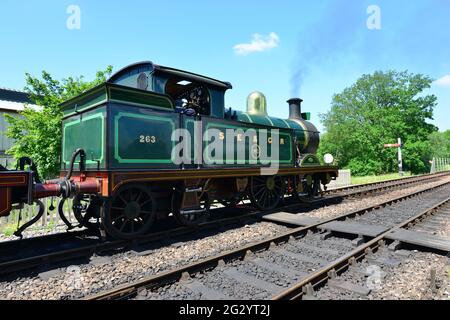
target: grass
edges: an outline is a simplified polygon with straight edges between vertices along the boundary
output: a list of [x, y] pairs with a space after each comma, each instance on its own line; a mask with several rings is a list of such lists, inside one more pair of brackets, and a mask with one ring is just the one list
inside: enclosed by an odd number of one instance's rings
[[0, 234], [2, 234], [9, 237], [10, 236], [12, 236], [17, 229], [17, 225], [14, 223], [9, 223], [0, 226]]
[[401, 176], [397, 173], [388, 174], [376, 176], [370, 176], [358, 177], [352, 176], [351, 181], [352, 179], [352, 184], [364, 184], [378, 182], [392, 180], [401, 178], [411, 176], [411, 173], [408, 172]]

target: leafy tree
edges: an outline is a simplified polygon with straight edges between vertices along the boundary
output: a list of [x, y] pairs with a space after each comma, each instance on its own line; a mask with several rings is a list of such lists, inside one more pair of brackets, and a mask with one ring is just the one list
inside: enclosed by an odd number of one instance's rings
[[397, 149], [384, 149], [384, 143], [396, 143], [398, 137], [402, 138], [403, 148], [404, 168], [415, 173], [426, 171], [429, 166], [428, 161], [430, 157], [429, 151], [430, 147], [428, 139], [429, 135], [438, 129], [426, 121], [432, 118], [437, 99], [435, 95], [425, 95], [424, 90], [430, 88], [433, 79], [421, 74], [412, 74], [406, 71], [402, 72], [391, 71], [383, 72], [379, 71], [369, 75], [364, 75], [357, 80], [355, 84], [333, 97], [331, 110], [327, 113], [321, 115], [321, 120], [326, 130], [323, 136], [319, 153], [323, 154], [329, 152], [335, 155], [340, 166], [350, 168], [355, 175], [366, 175], [393, 172], [397, 169]]
[[27, 156], [33, 159], [38, 165], [40, 175], [45, 178], [52, 178], [58, 174], [60, 167], [59, 163], [60, 159], [62, 136], [61, 130], [62, 124], [62, 113], [60, 105], [64, 101], [82, 93], [97, 85], [105, 81], [112, 72], [112, 66], [109, 66], [106, 70], [97, 72], [95, 79], [91, 81], [85, 81], [83, 76], [75, 78], [71, 77], [65, 78], [60, 81], [56, 80], [47, 72], [43, 70], [41, 78], [34, 77], [27, 73], [26, 76], [26, 86], [25, 90], [29, 95], [33, 103], [41, 107], [37, 110], [27, 107], [20, 113], [20, 117], [14, 117], [6, 114], [6, 119], [9, 124], [7, 131], [7, 136], [15, 140], [14, 146], [7, 152], [17, 159], [23, 156]]
[[444, 132], [434, 132], [429, 136], [430, 146], [430, 152], [432, 157], [443, 158], [450, 158], [450, 130], [448, 130]]

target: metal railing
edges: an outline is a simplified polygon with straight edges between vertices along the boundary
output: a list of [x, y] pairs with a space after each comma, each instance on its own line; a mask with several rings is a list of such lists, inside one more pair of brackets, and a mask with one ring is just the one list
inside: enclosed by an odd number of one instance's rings
[[433, 158], [431, 165], [431, 169], [430, 173], [435, 173], [439, 172], [448, 171], [450, 170], [450, 158]]
[[[53, 210], [51, 210], [52, 199], [50, 198], [40, 199], [44, 203], [45, 211], [41, 219], [27, 230], [54, 229], [58, 227], [64, 227], [65, 225], [58, 213], [58, 206], [61, 198], [53, 198]], [[39, 209], [37, 205], [25, 205], [23, 209], [14, 209], [9, 216], [4, 217], [0, 217], [0, 233], [5, 233], [5, 227], [9, 230], [16, 230], [18, 225], [22, 225], [37, 215]], [[72, 212], [72, 200], [68, 198], [64, 204], [64, 211], [67, 218], [71, 223], [76, 224], [76, 220]]]
[[1, 165], [6, 168], [8, 168], [12, 166], [16, 163], [16, 160], [14, 158], [5, 156], [4, 155], [0, 155], [0, 165]]

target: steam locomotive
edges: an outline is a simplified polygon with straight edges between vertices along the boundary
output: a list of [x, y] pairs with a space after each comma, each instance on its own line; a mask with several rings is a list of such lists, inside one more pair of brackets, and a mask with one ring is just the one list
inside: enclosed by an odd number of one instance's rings
[[[40, 207], [39, 214], [17, 231], [16, 236], [39, 219], [45, 210], [40, 199], [47, 197], [62, 197], [57, 210], [69, 228], [80, 227], [99, 229], [113, 238], [132, 239], [146, 233], [157, 220], [173, 215], [180, 224], [191, 226], [207, 221], [213, 201], [226, 206], [234, 206], [247, 197], [255, 207], [261, 210], [273, 210], [289, 195], [301, 201], [311, 201], [320, 195], [321, 185], [325, 186], [338, 175], [338, 167], [321, 162], [316, 155], [319, 142], [319, 132], [309, 120], [309, 113], [301, 113], [301, 99], [289, 99], [289, 119], [281, 119], [268, 116], [266, 98], [261, 92], [255, 92], [249, 95], [245, 112], [225, 108], [224, 93], [232, 88], [231, 84], [193, 73], [158, 65], [151, 62], [140, 62], [126, 67], [116, 73], [106, 82], [62, 104], [63, 117], [62, 130], [61, 178], [49, 181], [40, 181], [35, 164], [28, 158], [20, 159], [18, 171], [0, 171], [0, 216], [9, 214], [12, 209], [27, 204], [37, 203]], [[72, 225], [65, 216], [64, 203], [69, 198], [73, 199], [72, 211], [79, 225]], [[263, 171], [276, 165], [276, 172]]]

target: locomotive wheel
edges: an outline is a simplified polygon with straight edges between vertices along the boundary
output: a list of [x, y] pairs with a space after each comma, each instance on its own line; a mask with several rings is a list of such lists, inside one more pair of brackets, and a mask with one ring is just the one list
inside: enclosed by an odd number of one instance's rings
[[100, 211], [102, 203], [101, 200], [96, 197], [89, 195], [78, 195], [73, 199], [73, 203], [72, 207], [74, 215], [80, 225], [85, 227], [89, 229], [98, 229], [100, 225], [99, 218], [100, 220]]
[[310, 202], [314, 200], [316, 196], [318, 196], [320, 189], [320, 177], [308, 175], [302, 178], [296, 177], [295, 182], [295, 193], [299, 201], [304, 202]]
[[121, 188], [113, 195], [112, 199], [107, 201], [102, 212], [102, 221], [106, 232], [111, 236], [115, 238], [126, 239], [132, 239], [144, 234], [149, 230], [152, 225], [156, 215], [156, 205], [155, 200], [150, 191], [145, 187], [141, 185], [126, 185]]
[[271, 210], [278, 206], [284, 196], [284, 182], [281, 177], [273, 176], [265, 177], [267, 176], [261, 176], [257, 177], [252, 177], [250, 182], [249, 191], [249, 196], [252, 203], [255, 207], [263, 211]]
[[204, 222], [209, 218], [210, 214], [210, 202], [209, 197], [207, 192], [203, 192], [200, 196], [200, 209], [195, 212], [184, 212], [182, 213], [180, 209], [182, 201], [182, 193], [178, 190], [174, 190], [172, 197], [172, 211], [175, 218], [179, 224], [186, 226], [196, 226]]

